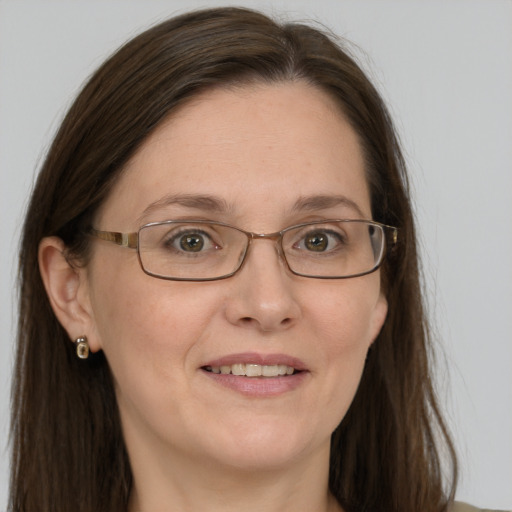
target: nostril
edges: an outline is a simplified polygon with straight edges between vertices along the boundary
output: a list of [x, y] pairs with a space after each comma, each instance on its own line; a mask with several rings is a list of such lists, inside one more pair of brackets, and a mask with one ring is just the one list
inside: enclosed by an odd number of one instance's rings
[[[264, 331], [270, 331], [274, 328], [263, 325], [255, 318], [248, 316], [239, 318], [239, 325], [242, 326], [250, 327], [255, 324], [259, 324]], [[293, 323], [293, 318], [287, 317], [279, 322], [280, 327], [287, 327]]]

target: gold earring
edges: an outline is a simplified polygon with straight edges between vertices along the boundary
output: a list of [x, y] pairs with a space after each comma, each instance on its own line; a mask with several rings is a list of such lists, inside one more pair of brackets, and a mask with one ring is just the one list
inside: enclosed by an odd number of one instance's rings
[[87, 359], [89, 355], [89, 347], [87, 338], [84, 334], [84, 336], [78, 337], [74, 342], [76, 349], [76, 353], [79, 359]]

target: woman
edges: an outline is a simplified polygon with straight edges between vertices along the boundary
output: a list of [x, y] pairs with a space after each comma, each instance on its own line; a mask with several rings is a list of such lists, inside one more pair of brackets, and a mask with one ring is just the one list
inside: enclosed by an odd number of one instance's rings
[[[380, 97], [353, 60], [319, 31], [300, 25], [280, 26], [259, 13], [238, 9], [216, 9], [187, 14], [158, 25], [126, 44], [97, 71], [79, 96], [61, 126], [37, 181], [25, 222], [20, 263], [21, 297], [13, 424], [11, 510], [327, 510], [440, 511], [452, 509], [456, 475], [455, 455], [434, 395], [427, 358], [430, 347], [419, 287], [415, 238], [404, 165], [392, 124]], [[443, 483], [440, 453], [446, 447], [452, 478]]]

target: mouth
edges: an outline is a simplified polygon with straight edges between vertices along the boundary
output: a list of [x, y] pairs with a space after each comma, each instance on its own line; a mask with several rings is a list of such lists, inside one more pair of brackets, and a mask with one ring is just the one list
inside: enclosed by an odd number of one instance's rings
[[270, 378], [291, 376], [301, 372], [301, 371], [291, 366], [284, 364], [265, 365], [249, 363], [237, 363], [230, 365], [221, 365], [217, 366], [209, 365], [202, 367], [202, 369], [213, 374], [232, 375], [251, 378]]
[[285, 354], [265, 354], [254, 352], [241, 353], [228, 355], [205, 362], [200, 368], [202, 374], [217, 385], [224, 387], [248, 397], [257, 398], [269, 398], [285, 394], [301, 387], [307, 382], [310, 371], [306, 364], [298, 358]]

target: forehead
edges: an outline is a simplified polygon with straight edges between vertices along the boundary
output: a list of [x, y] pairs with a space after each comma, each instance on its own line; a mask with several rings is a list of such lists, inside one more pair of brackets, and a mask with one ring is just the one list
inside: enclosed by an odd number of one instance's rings
[[[128, 163], [101, 212], [101, 216], [108, 214], [124, 225], [128, 222], [135, 223], [152, 204], [160, 202], [167, 196], [182, 195], [217, 196], [235, 216], [263, 207], [276, 212], [288, 208], [300, 198], [333, 194], [347, 196], [369, 216], [369, 202], [362, 152], [357, 136], [334, 101], [325, 93], [303, 82], [257, 85], [206, 91], [169, 116], [144, 143]], [[163, 220], [157, 217], [147, 220]]]

